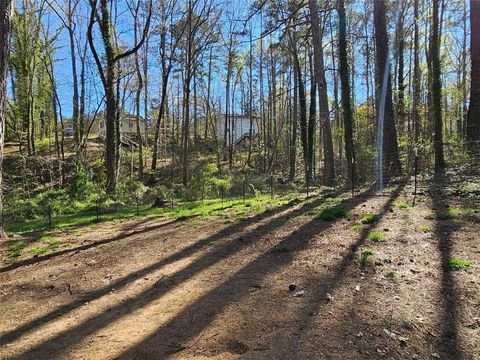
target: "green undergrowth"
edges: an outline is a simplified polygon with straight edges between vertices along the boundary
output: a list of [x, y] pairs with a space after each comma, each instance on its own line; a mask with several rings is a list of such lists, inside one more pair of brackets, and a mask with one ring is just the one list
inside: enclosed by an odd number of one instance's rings
[[[163, 217], [175, 219], [181, 219], [196, 216], [201, 216], [206, 217], [218, 215], [234, 221], [240, 221], [244, 220], [249, 216], [254, 215], [275, 207], [289, 204], [294, 205], [300, 201], [297, 194], [281, 196], [259, 195], [252, 198], [247, 198], [244, 202], [243, 198], [219, 199], [207, 199], [203, 201], [180, 202], [175, 204], [173, 208], [169, 206], [158, 208], [154, 208], [148, 205], [142, 206], [137, 209], [135, 206], [121, 209], [115, 212], [105, 213], [101, 213], [98, 221], [96, 214], [65, 215], [55, 216], [52, 220], [53, 228], [58, 229], [87, 226], [95, 227], [98, 222], [117, 221], [121, 221], [131, 218], [158, 218]], [[9, 235], [21, 234], [32, 232], [49, 230], [49, 223], [48, 219], [39, 218], [23, 222], [18, 222], [8, 225], [6, 229]]]
[[28, 243], [28, 244], [24, 241], [18, 241], [11, 244], [8, 248], [9, 252], [7, 256], [10, 259], [14, 259], [19, 258], [25, 255], [43, 255], [56, 250], [61, 247], [69, 247], [72, 245], [69, 243], [63, 243], [50, 235], [45, 235], [35, 240]]

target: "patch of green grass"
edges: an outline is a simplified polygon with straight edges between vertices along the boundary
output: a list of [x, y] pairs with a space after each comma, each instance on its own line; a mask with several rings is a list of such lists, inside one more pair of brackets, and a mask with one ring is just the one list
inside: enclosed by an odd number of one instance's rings
[[8, 258], [13, 259], [19, 257], [20, 257], [21, 254], [20, 251], [12, 251], [8, 254]]
[[50, 235], [46, 235], [42, 236], [39, 240], [39, 242], [46, 243], [48, 244], [49, 243], [54, 240], [54, 237]]
[[331, 207], [320, 210], [322, 211], [318, 214], [318, 218], [324, 221], [332, 221], [338, 218], [343, 218], [347, 217], [347, 211], [344, 207], [338, 206], [333, 206], [335, 207]]
[[43, 243], [48, 245], [48, 249], [52, 250], [56, 250], [61, 244], [62, 243], [58, 240], [56, 240], [53, 236], [47, 235], [43, 235], [39, 240], [39, 242]]
[[389, 278], [390, 279], [395, 279], [397, 278], [397, 274], [396, 271], [392, 270], [390, 270], [385, 273], [385, 277]]
[[367, 239], [377, 243], [386, 241], [385, 240], [385, 234], [382, 232], [377, 231], [373, 231], [368, 234]]
[[465, 213], [465, 211], [461, 209], [455, 208], [456, 209], [441, 210], [435, 211], [431, 211], [429, 215], [428, 214], [428, 218], [433, 219], [440, 220], [444, 220], [451, 219], [455, 217], [459, 216]]
[[428, 225], [422, 225], [418, 227], [418, 229], [419, 231], [424, 233], [428, 233], [432, 232], [432, 227]]
[[398, 199], [393, 202], [393, 205], [401, 209], [407, 209], [411, 207], [411, 205], [406, 201], [402, 199]]
[[18, 241], [20, 242], [16, 242], [10, 245], [9, 246], [9, 250], [13, 252], [15, 251], [19, 251], [25, 248], [26, 244], [24, 241]]
[[376, 215], [372, 214], [365, 214], [361, 219], [361, 223], [364, 224], [370, 224], [374, 223], [378, 221], [378, 217]]
[[394, 261], [390, 258], [383, 258], [382, 261], [383, 263], [388, 264], [392, 264], [393, 262]]
[[49, 249], [54, 250], [55, 250], [60, 247], [61, 243], [60, 241], [56, 240], [52, 240], [49, 244]]
[[365, 226], [360, 224], [357, 224], [352, 226], [351, 225], [350, 230], [357, 232], [363, 231], [365, 228]]
[[288, 246], [282, 245], [278, 245], [274, 247], [273, 250], [274, 253], [285, 253], [290, 251], [290, 248], [286, 247]]
[[9, 251], [8, 258], [13, 259], [17, 258], [21, 256], [21, 250], [23, 250], [25, 248], [26, 244], [24, 241], [19, 241], [9, 245]]
[[33, 255], [41, 255], [46, 254], [49, 250], [48, 248], [42, 247], [34, 247], [30, 249], [29, 248], [28, 252]]
[[376, 254], [376, 252], [374, 249], [368, 248], [363, 248], [360, 253], [360, 261], [362, 265], [365, 265], [370, 264], [370, 257]]
[[459, 258], [453, 258], [448, 260], [443, 264], [443, 265], [445, 269], [452, 271], [465, 271], [471, 268], [472, 266], [472, 262], [468, 260]]

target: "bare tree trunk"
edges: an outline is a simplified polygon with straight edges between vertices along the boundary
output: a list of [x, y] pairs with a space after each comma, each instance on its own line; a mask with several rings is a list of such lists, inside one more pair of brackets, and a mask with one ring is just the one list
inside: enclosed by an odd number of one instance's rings
[[443, 150], [443, 135], [442, 112], [442, 94], [440, 54], [439, 13], [439, 0], [433, 0], [432, 27], [432, 32], [430, 48], [431, 54], [431, 64], [430, 68], [432, 73], [432, 82], [431, 86], [432, 90], [433, 105], [434, 133], [435, 166], [435, 175], [442, 175], [444, 171], [445, 165]]
[[2, 189], [3, 179], [3, 155], [5, 135], [6, 111], [5, 112], [6, 98], [6, 85], [10, 48], [10, 35], [12, 27], [13, 7], [13, 0], [0, 0], [0, 62], [0, 238], [6, 237], [6, 234], [4, 230], [3, 213], [3, 193]]
[[[299, 90], [297, 71], [297, 63], [295, 59], [293, 59], [293, 79], [294, 77], [293, 86], [293, 112], [291, 121], [292, 123], [292, 127], [290, 145], [290, 165], [289, 180], [292, 181], [295, 179], [296, 167], [296, 158], [297, 136], [298, 114], [298, 88]], [[293, 44], [294, 47], [297, 44]]]
[[320, 120], [323, 129], [324, 163], [324, 173], [325, 183], [328, 185], [333, 185], [335, 178], [333, 143], [329, 113], [328, 94], [325, 74], [323, 54], [322, 35], [320, 27], [320, 21], [318, 13], [318, 9], [316, 0], [308, 0], [313, 39], [314, 51], [314, 64], [315, 74], [319, 90]]
[[75, 39], [73, 18], [74, 6], [72, 3], [72, 0], [69, 0], [68, 4], [67, 21], [68, 26], [67, 28], [69, 37], [70, 47], [70, 53], [72, 73], [73, 84], [72, 105], [72, 117], [74, 136], [74, 141], [75, 147], [79, 145], [81, 140], [80, 137], [79, 114], [79, 101], [78, 84], [77, 65], [76, 60]]
[[419, 138], [420, 130], [420, 118], [419, 111], [421, 87], [421, 77], [419, 55], [419, 27], [418, 23], [419, 19], [419, 11], [418, 4], [419, 0], [414, 0], [414, 67], [413, 74], [414, 72], [413, 81], [413, 111], [412, 115], [413, 119], [414, 133], [415, 144], [417, 144]]
[[[140, 67], [138, 52], [135, 52], [134, 56], [137, 78], [137, 82], [135, 102], [136, 110], [136, 133], [138, 144], [138, 177], [141, 182], [143, 179], [143, 135], [141, 130], [140, 121], [140, 106], [141, 94], [143, 86], [143, 82], [142, 73]], [[139, 1], [136, 10], [135, 8], [134, 17], [134, 42], [137, 43], [138, 39], [138, 14], [140, 3]]]
[[470, 14], [471, 32], [471, 59], [472, 63], [471, 68], [471, 78], [470, 101], [467, 123], [467, 140], [469, 143], [471, 150], [478, 150], [479, 146], [478, 142], [480, 139], [480, 1], [474, 0], [470, 0], [470, 6], [471, 10]]
[[[114, 45], [112, 20], [110, 12], [110, 4], [108, 0], [100, 0], [100, 6], [97, 10], [97, 0], [90, 0], [91, 11], [87, 34], [90, 47], [92, 52], [101, 78], [105, 93], [106, 103], [106, 143], [105, 147], [106, 153], [105, 160], [107, 180], [106, 191], [110, 194], [115, 192], [117, 180], [117, 168], [118, 166], [116, 157], [118, 142], [115, 138], [118, 105], [117, 100], [118, 93], [116, 91], [117, 79], [117, 67], [120, 60], [129, 56], [137, 52], [145, 40], [150, 23], [151, 11], [152, 6], [150, 1], [148, 14], [141, 40], [132, 48], [124, 52], [119, 54]], [[93, 27], [98, 20], [106, 59], [106, 70], [104, 67], [96, 50], [92, 35]]]
[[[377, 92], [381, 91], [385, 71], [388, 71], [388, 79], [387, 83], [384, 119], [383, 149], [385, 160], [385, 169], [387, 176], [396, 174], [400, 172], [401, 168], [398, 151], [397, 137], [394, 116], [392, 96], [392, 85], [390, 69], [386, 69], [388, 53], [388, 42], [386, 22], [386, 15], [385, 2], [382, 0], [374, 0], [374, 20], [376, 48], [376, 82]], [[380, 106], [377, 102], [377, 114], [379, 111]], [[381, 100], [379, 95], [377, 101]]]
[[351, 180], [355, 173], [355, 170], [353, 166], [354, 150], [353, 137], [353, 119], [351, 99], [350, 94], [351, 94], [349, 77], [348, 62], [346, 30], [346, 17], [344, 0], [339, 0], [338, 4], [339, 26], [339, 64], [342, 99], [341, 97], [343, 112], [344, 133], [345, 143], [345, 151], [347, 163], [347, 179]]

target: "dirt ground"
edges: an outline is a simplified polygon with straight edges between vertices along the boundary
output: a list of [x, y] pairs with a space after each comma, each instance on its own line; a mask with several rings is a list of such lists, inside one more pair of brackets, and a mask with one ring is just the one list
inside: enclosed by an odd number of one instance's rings
[[[317, 219], [315, 209], [324, 205], [319, 196], [276, 208], [239, 222], [227, 224], [221, 218], [174, 220], [145, 219], [100, 224], [93, 228], [73, 229], [51, 235], [72, 245], [46, 255], [0, 264], [0, 359], [357, 359], [480, 359], [480, 218], [478, 199], [427, 192], [416, 197], [415, 207], [401, 208], [393, 204], [395, 199], [413, 200], [411, 187], [398, 183], [386, 197], [365, 189], [354, 197], [344, 194], [348, 217], [330, 221]], [[449, 208], [473, 209], [465, 214], [442, 220], [428, 218], [429, 211]], [[441, 265], [452, 257], [467, 259], [474, 265], [467, 271], [450, 271]], [[360, 219], [367, 213], [377, 214], [379, 221], [359, 229]], [[369, 263], [362, 265], [358, 254], [366, 247], [376, 250]], [[366, 237], [373, 230], [385, 233], [385, 242], [375, 243]], [[420, 226], [429, 226], [431, 231], [419, 231]], [[289, 284], [297, 285], [294, 291], [289, 290]]]

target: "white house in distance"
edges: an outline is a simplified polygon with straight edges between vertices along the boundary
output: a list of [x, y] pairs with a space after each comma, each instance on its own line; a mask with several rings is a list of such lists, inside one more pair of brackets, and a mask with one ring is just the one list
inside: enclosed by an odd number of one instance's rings
[[[126, 114], [122, 114], [120, 123], [121, 133], [123, 138], [136, 142], [137, 138], [137, 132], [136, 117], [132, 115]], [[104, 117], [100, 114], [95, 120], [92, 126], [91, 130], [91, 134], [95, 134], [104, 139], [106, 134], [106, 122]], [[143, 142], [145, 142], [145, 121], [140, 117], [140, 134], [141, 132]]]
[[[248, 143], [250, 142], [250, 122], [251, 118], [250, 115], [233, 115], [228, 114], [228, 120], [227, 131], [231, 127], [232, 119], [234, 124], [233, 131], [234, 145], [241, 147], [248, 147]], [[217, 136], [220, 140], [224, 138], [225, 120], [225, 114], [222, 114], [217, 121]], [[252, 115], [252, 128], [253, 142], [257, 138], [259, 133], [259, 129], [258, 118]], [[230, 135], [227, 140], [227, 144], [230, 144]]]

